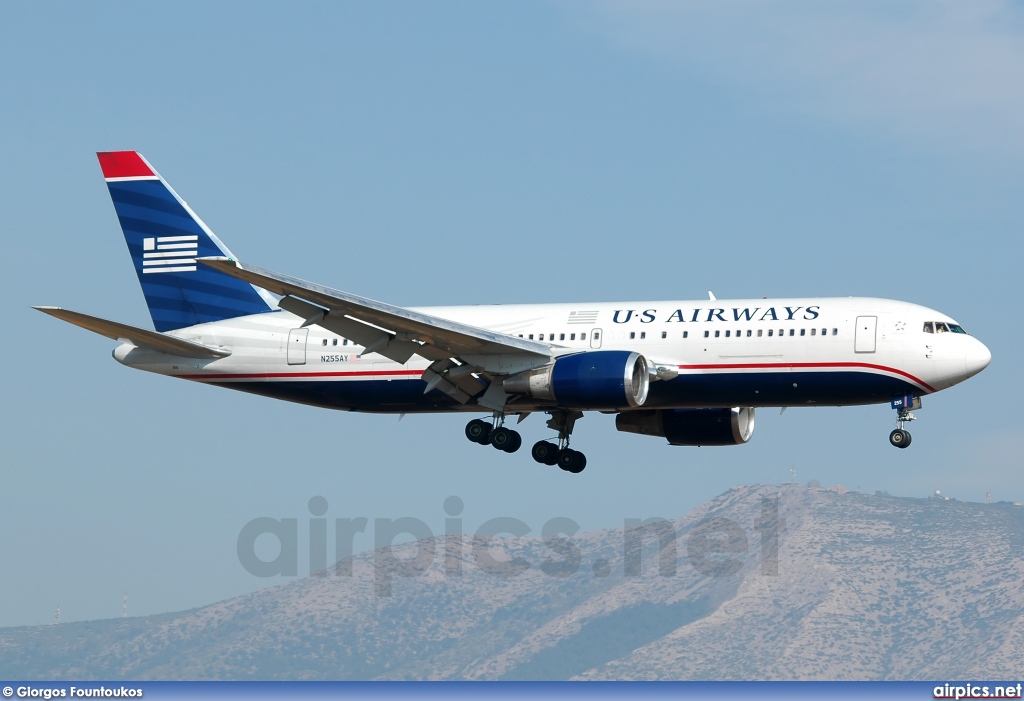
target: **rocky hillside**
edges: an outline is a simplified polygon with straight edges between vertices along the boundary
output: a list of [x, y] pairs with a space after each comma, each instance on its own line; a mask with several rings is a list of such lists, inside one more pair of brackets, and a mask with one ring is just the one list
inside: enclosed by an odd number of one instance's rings
[[1024, 664], [1024, 509], [1010, 505], [875, 496], [788, 485], [736, 487], [679, 519], [546, 541], [538, 538], [436, 539], [357, 556], [322, 574], [180, 614], [0, 630], [0, 677], [30, 679], [933, 679], [1020, 678]]

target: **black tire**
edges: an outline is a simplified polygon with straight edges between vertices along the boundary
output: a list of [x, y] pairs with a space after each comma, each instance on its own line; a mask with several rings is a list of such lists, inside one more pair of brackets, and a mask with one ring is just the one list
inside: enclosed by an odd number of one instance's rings
[[574, 474], [578, 474], [582, 472], [586, 468], [587, 464], [587, 460], [585, 454], [581, 452], [578, 453], [579, 459], [579, 463], [578, 467], [574, 472]]
[[549, 465], [553, 465], [552, 456], [557, 461], [558, 450], [556, 445], [546, 441], [540, 441], [535, 443], [531, 450], [531, 454], [534, 460], [539, 463]]
[[522, 445], [522, 437], [517, 431], [511, 430], [510, 431], [512, 439], [507, 447], [506, 445], [505, 452], [512, 454], [518, 451]]
[[505, 452], [509, 452], [509, 446], [513, 444], [514, 440], [513, 436], [514, 432], [509, 429], [503, 427], [499, 427], [491, 432], [490, 437], [491, 445], [497, 449]]
[[556, 466], [558, 463], [558, 459], [561, 451], [556, 444], [549, 442], [550, 450], [549, 454], [545, 462], [546, 465], [551, 466]]
[[892, 446], [899, 448], [904, 449], [910, 445], [911, 439], [910, 433], [902, 429], [895, 429], [890, 434], [889, 439]]
[[585, 464], [582, 454], [574, 450], [566, 448], [560, 452], [557, 463], [560, 469], [574, 474], [580, 472]]
[[491, 430], [491, 426], [484, 421], [479, 419], [474, 419], [467, 424], [465, 430], [466, 437], [471, 441], [480, 444], [486, 444], [490, 442]]

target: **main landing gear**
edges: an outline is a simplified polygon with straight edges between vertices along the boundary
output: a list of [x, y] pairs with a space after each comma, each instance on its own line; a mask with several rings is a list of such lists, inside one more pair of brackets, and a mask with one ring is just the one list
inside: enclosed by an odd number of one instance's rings
[[[587, 464], [586, 455], [568, 447], [569, 439], [576, 420], [583, 416], [582, 412], [558, 410], [550, 412], [552, 417], [546, 424], [559, 432], [557, 442], [549, 441], [539, 441], [533, 446], [531, 453], [534, 460], [539, 463], [558, 467], [564, 471], [575, 474], [582, 472]], [[504, 415], [496, 414], [491, 422], [480, 419], [471, 420], [466, 426], [465, 434], [470, 441], [483, 445], [489, 445], [508, 453], [515, 453], [522, 445], [521, 435], [516, 431], [504, 426]]]
[[539, 463], [547, 465], [557, 465], [562, 470], [573, 474], [577, 474], [583, 471], [588, 463], [586, 457], [582, 452], [574, 450], [568, 447], [569, 439], [576, 420], [583, 416], [582, 412], [560, 410], [551, 412], [551, 419], [547, 422], [547, 426], [558, 431], [558, 438], [557, 443], [549, 441], [539, 441], [533, 447], [531, 453], [534, 460]]
[[466, 436], [470, 441], [483, 445], [491, 445], [497, 449], [509, 453], [515, 453], [522, 445], [522, 437], [518, 432], [503, 426], [503, 417], [497, 417], [493, 425], [480, 419], [474, 419], [468, 423], [465, 430]]

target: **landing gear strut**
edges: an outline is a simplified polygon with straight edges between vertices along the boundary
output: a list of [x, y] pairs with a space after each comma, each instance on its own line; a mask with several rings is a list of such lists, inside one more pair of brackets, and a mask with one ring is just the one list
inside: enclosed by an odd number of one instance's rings
[[509, 453], [514, 453], [522, 446], [522, 437], [517, 431], [504, 427], [504, 416], [496, 414], [492, 424], [480, 419], [471, 420], [466, 426], [465, 431], [466, 437], [471, 441], [483, 445], [491, 445], [497, 449]]
[[558, 410], [550, 412], [552, 418], [547, 422], [547, 426], [558, 431], [558, 442], [540, 441], [533, 446], [531, 453], [534, 460], [539, 463], [549, 465], [558, 465], [560, 469], [575, 474], [582, 472], [585, 468], [587, 463], [586, 456], [581, 452], [569, 448], [569, 439], [576, 421], [583, 416], [582, 412]]

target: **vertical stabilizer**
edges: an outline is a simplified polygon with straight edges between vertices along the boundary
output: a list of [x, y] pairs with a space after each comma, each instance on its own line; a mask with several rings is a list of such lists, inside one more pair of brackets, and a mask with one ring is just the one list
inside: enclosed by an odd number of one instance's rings
[[227, 248], [138, 152], [131, 151], [97, 153], [97, 155], [156, 330], [160, 332], [273, 310], [272, 297], [247, 283], [196, 263], [196, 258], [204, 256], [233, 256]]

